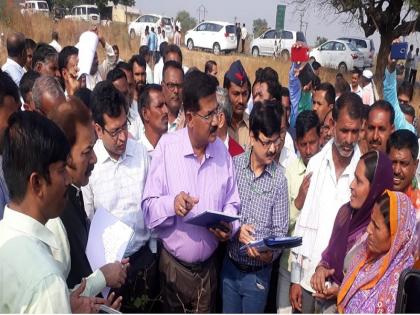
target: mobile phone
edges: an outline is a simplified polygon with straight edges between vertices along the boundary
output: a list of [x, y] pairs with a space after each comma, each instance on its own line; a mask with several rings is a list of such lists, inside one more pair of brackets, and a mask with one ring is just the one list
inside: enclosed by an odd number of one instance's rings
[[407, 42], [403, 42], [401, 43], [396, 43], [392, 44], [391, 49], [391, 59], [394, 60], [405, 60], [407, 56], [408, 48], [408, 44]]
[[306, 86], [307, 85], [314, 80], [316, 76], [313, 71], [312, 66], [308, 63], [306, 63], [306, 64], [300, 72], [298, 76], [299, 81], [300, 80], [302, 87]]
[[304, 47], [292, 47], [291, 50], [291, 61], [294, 62], [305, 62], [309, 60], [309, 51], [308, 47], [306, 47], [302, 46]]

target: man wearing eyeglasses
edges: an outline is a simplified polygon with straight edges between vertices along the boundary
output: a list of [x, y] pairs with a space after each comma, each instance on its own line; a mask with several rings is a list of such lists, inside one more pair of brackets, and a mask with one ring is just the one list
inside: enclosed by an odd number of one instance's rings
[[182, 109], [183, 88], [184, 80], [184, 73], [181, 64], [175, 61], [169, 60], [164, 65], [162, 75], [163, 79], [161, 84], [163, 89], [163, 93], [168, 110], [168, 132], [172, 132], [184, 127], [185, 121], [184, 113]]
[[[150, 239], [150, 232], [145, 226], [140, 204], [149, 165], [149, 160], [147, 151], [141, 143], [128, 138], [127, 99], [108, 81], [104, 81], [97, 84], [92, 93], [91, 104], [96, 133], [99, 138], [94, 147], [94, 151], [97, 157], [97, 162], [92, 172], [88, 185], [82, 188], [85, 210], [91, 220], [97, 208], [103, 208], [111, 213], [134, 230], [134, 235], [130, 241], [123, 257], [129, 257], [130, 267], [127, 273], [127, 280], [124, 286], [115, 293], [123, 297], [122, 306], [122, 312], [147, 312], [158, 311], [151, 308], [152, 302], [158, 296], [158, 288], [156, 258], [156, 243]], [[133, 303], [137, 297], [143, 297], [148, 301], [137, 308]]]
[[275, 156], [279, 153], [284, 138], [281, 134], [281, 122], [284, 111], [277, 101], [267, 101], [263, 103], [255, 103], [250, 115], [250, 149], [244, 153], [234, 158], [235, 169], [237, 173], [239, 194], [241, 199], [241, 225], [239, 233], [229, 241], [222, 271], [223, 313], [263, 313], [265, 308], [270, 286], [270, 281], [273, 261], [280, 256], [280, 251], [263, 251], [250, 247], [242, 254], [240, 247], [254, 241], [258, 241], [271, 236], [282, 237], [286, 235], [289, 222], [289, 208], [286, 179], [279, 165], [275, 160]]
[[217, 285], [217, 277], [214, 253], [220, 241], [225, 241], [235, 235], [239, 227], [237, 222], [230, 224], [220, 222], [220, 227], [208, 228], [186, 223], [185, 219], [199, 214], [207, 210], [218, 211], [232, 215], [239, 212], [240, 204], [232, 160], [223, 142], [217, 137], [218, 119], [218, 106], [216, 96], [217, 81], [212, 76], [199, 71], [195, 71], [187, 75], [183, 91], [183, 104], [185, 112], [186, 128], [163, 135], [155, 149], [145, 187], [142, 204], [146, 225], [157, 233], [163, 244], [159, 264], [164, 312], [177, 313], [191, 312], [206, 313], [214, 311]]

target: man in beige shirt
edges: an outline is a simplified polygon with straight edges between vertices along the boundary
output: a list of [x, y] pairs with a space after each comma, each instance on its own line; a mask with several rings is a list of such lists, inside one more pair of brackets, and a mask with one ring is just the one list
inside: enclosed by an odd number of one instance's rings
[[231, 65], [224, 77], [223, 87], [228, 91], [229, 100], [232, 105], [233, 116], [232, 119], [232, 123], [228, 130], [229, 135], [245, 149], [249, 146], [249, 116], [245, 112], [251, 92], [251, 84], [247, 75], [240, 61], [238, 60], [231, 64]]

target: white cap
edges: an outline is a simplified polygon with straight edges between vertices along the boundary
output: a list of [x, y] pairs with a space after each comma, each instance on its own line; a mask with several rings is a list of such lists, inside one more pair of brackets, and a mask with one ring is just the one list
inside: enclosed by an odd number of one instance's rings
[[367, 69], [363, 71], [362, 76], [369, 80], [372, 79], [373, 75], [373, 74], [371, 70], [370, 70]]

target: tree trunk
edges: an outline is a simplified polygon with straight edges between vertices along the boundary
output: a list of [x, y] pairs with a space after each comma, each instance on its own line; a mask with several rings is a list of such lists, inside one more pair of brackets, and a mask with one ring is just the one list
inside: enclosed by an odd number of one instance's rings
[[386, 67], [388, 63], [388, 58], [390, 51], [391, 44], [394, 38], [392, 34], [388, 34], [384, 35], [381, 35], [380, 47], [377, 55], [375, 75], [375, 84], [377, 88], [379, 94], [382, 99], [383, 97], [383, 81]]

